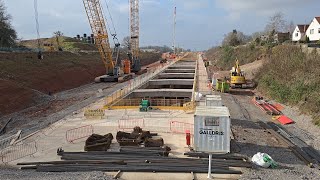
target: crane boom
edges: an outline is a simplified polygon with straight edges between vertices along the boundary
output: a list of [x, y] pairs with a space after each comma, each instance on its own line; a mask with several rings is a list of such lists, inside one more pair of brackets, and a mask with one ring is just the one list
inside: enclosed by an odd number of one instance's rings
[[106, 24], [103, 13], [101, 5], [100, 0], [83, 0], [84, 6], [88, 17], [89, 23], [91, 27], [92, 33], [94, 34], [95, 42], [96, 45], [100, 54], [102, 60], [105, 66], [107, 74], [112, 76], [117, 74], [119, 72], [115, 72], [115, 64], [113, 61], [112, 54], [112, 50], [110, 46], [107, 28], [106, 29]]
[[133, 66], [133, 71], [137, 72], [141, 70], [141, 67], [139, 57], [139, 37], [140, 33], [139, 14], [139, 0], [130, 0], [130, 43], [131, 54], [132, 58], [131, 62]]

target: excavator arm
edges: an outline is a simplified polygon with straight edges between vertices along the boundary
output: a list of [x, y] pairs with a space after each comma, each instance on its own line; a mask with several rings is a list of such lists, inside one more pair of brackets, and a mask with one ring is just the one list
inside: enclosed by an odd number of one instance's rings
[[101, 57], [106, 69], [106, 74], [111, 76], [118, 75], [119, 71], [115, 67], [115, 62], [113, 61], [112, 54], [112, 50], [110, 46], [107, 28], [106, 27], [106, 23], [103, 14], [101, 5], [100, 0], [83, 0], [84, 6], [88, 17], [89, 23], [91, 27], [92, 33], [94, 34], [95, 42]]

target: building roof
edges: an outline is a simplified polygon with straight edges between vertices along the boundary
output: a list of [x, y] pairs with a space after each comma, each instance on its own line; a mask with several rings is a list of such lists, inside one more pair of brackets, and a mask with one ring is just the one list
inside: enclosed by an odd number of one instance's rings
[[315, 17], [319, 24], [320, 24], [320, 17]]
[[307, 30], [309, 26], [310, 25], [297, 25], [299, 29], [299, 30], [301, 33], [305, 33]]

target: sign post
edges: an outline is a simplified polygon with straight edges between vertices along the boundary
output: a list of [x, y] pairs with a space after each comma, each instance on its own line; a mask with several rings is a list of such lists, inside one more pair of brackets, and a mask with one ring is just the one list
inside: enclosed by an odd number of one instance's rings
[[209, 162], [208, 173], [208, 177], [206, 178], [211, 179], [212, 179], [211, 170], [212, 165], [211, 167], [212, 158], [212, 154], [210, 152], [209, 157]]

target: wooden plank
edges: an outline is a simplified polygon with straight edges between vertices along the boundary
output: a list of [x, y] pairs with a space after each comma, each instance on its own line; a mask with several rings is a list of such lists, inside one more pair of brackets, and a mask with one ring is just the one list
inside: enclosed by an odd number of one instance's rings
[[14, 144], [16, 144], [34, 135], [40, 132], [40, 130], [38, 130], [22, 138], [17, 141], [14, 142]]
[[19, 130], [16, 134], [14, 138], [11, 140], [10, 145], [13, 145], [15, 142], [16, 141], [20, 138], [22, 130]]
[[113, 179], [116, 179], [120, 178], [121, 174], [121, 170], [119, 170], [113, 177]]

